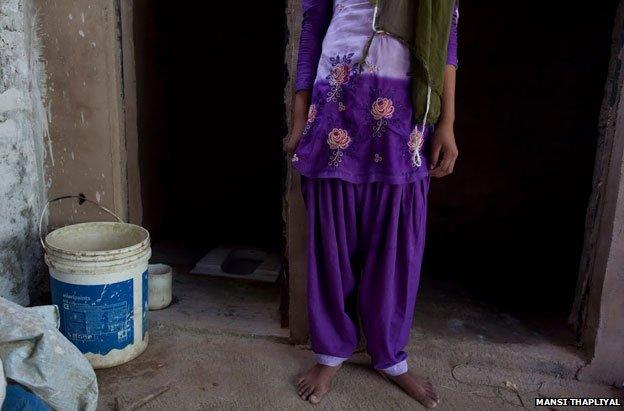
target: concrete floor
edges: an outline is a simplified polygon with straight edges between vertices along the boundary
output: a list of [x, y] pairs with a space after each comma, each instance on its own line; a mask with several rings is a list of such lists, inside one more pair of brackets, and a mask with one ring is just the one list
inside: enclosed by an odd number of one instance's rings
[[[114, 409], [116, 401], [122, 409], [149, 395], [168, 387], [167, 391], [145, 404], [142, 409], [165, 410], [175, 409], [188, 410], [222, 409], [287, 410], [313, 408], [294, 394], [293, 383], [299, 373], [311, 365], [311, 354], [307, 347], [289, 345], [286, 330], [279, 328], [278, 302], [279, 290], [273, 286], [186, 275], [186, 269], [176, 269], [174, 292], [177, 302], [166, 310], [150, 313], [150, 345], [144, 354], [129, 363], [112, 369], [98, 371], [100, 390], [100, 410]], [[438, 410], [508, 410], [532, 407], [535, 396], [560, 397], [616, 397], [624, 402], [624, 393], [617, 388], [576, 381], [575, 374], [584, 363], [573, 346], [565, 345], [570, 335], [563, 331], [542, 331], [538, 326], [530, 327], [507, 314], [501, 314], [471, 301], [443, 291], [428, 292], [420, 296], [410, 347], [410, 365], [417, 373], [428, 376], [438, 388], [441, 400]], [[368, 368], [368, 357], [360, 352], [346, 365], [337, 378], [332, 391], [318, 409], [416, 409], [422, 407]]]

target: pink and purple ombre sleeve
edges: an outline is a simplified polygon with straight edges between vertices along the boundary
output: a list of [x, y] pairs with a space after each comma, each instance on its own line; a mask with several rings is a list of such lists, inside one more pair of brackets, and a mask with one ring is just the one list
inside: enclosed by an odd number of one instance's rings
[[447, 53], [447, 64], [451, 65], [458, 66], [458, 22], [459, 16], [458, 3], [456, 2], [451, 24]]
[[332, 17], [333, 7], [333, 0], [303, 0], [302, 4], [303, 12], [303, 16], [301, 32], [298, 55], [297, 72], [295, 87], [295, 91], [306, 90], [312, 89], [315, 78], [318, 65], [322, 50], [322, 44], [327, 30]]

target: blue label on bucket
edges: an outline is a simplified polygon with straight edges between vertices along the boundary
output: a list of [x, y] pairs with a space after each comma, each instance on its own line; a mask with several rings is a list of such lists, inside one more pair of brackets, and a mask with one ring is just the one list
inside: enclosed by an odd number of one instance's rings
[[133, 280], [103, 285], [78, 285], [61, 282], [52, 277], [51, 282], [52, 297], [53, 303], [59, 307], [61, 322], [60, 330], [81, 352], [105, 355], [114, 349], [122, 349], [134, 342], [133, 301]]
[[148, 319], [147, 317], [149, 309], [148, 304], [148, 294], [149, 290], [148, 285], [148, 269], [142, 275], [142, 294], [143, 302], [142, 300], [143, 305], [142, 322], [142, 339], [145, 339], [145, 335], [147, 331], [148, 325]]

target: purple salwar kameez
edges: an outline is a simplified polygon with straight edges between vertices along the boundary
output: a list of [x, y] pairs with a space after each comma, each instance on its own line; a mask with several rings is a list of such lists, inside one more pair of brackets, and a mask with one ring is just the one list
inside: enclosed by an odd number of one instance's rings
[[[384, 33], [375, 33], [373, 29], [374, 9], [368, 0], [303, 0], [304, 10], [296, 86], [297, 90], [312, 90], [312, 99], [306, 128], [292, 160], [294, 166], [302, 175], [302, 189], [307, 208], [309, 229], [308, 306], [312, 347], [319, 363], [334, 366], [350, 357], [357, 345], [359, 315], [374, 367], [391, 375], [398, 375], [407, 371], [405, 347], [411, 326], [425, 240], [426, 200], [429, 181], [425, 148], [432, 129], [415, 123], [412, 114], [409, 71], [409, 52], [402, 42]], [[456, 8], [449, 40], [447, 64], [457, 65], [457, 25], [458, 13]], [[374, 35], [368, 55], [364, 58], [366, 43]]]

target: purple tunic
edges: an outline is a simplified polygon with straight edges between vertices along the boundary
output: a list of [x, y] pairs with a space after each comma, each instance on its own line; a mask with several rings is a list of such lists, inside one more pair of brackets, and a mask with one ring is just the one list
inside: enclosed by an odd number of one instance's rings
[[[312, 88], [312, 100], [307, 124], [298, 148], [292, 160], [295, 168], [304, 176], [316, 178], [338, 178], [356, 184], [381, 181], [392, 184], [408, 183], [428, 176], [427, 161], [421, 152], [430, 133], [430, 127], [424, 130], [413, 121], [410, 90], [411, 84], [408, 74], [410, 57], [407, 47], [397, 39], [384, 33], [375, 33], [373, 28], [374, 8], [368, 0], [304, 0], [304, 9], [296, 86], [297, 91]], [[458, 11], [456, 7], [448, 47], [448, 64], [457, 65], [457, 29]], [[369, 52], [364, 61], [365, 46], [370, 36], [374, 36]]]

